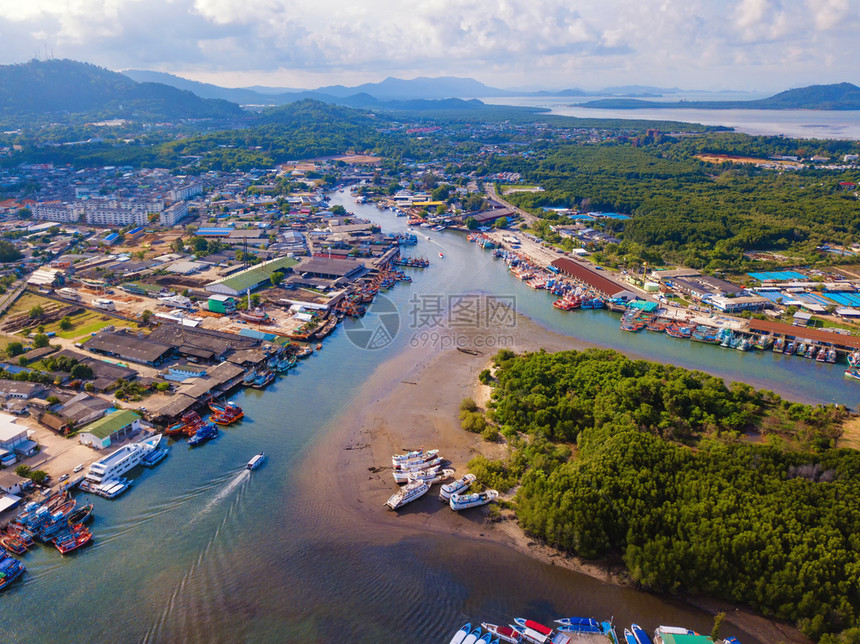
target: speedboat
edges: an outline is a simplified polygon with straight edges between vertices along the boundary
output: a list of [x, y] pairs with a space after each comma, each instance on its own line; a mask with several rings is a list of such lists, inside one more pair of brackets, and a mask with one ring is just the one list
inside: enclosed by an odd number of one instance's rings
[[522, 640], [522, 633], [518, 630], [510, 626], [498, 625], [483, 623], [480, 625], [489, 633], [496, 636], [499, 641], [514, 644], [519, 644]]
[[624, 639], [625, 644], [637, 644], [637, 640], [633, 634], [629, 629], [624, 629], [623, 633]]
[[449, 644], [462, 644], [463, 640], [469, 635], [471, 628], [471, 623], [467, 623], [462, 627], [460, 628], [450, 641]]
[[452, 494], [459, 494], [467, 490], [472, 483], [476, 480], [476, 476], [472, 473], [468, 473], [456, 481], [446, 484], [441, 487], [439, 497], [441, 502], [448, 502]]
[[480, 627], [476, 627], [462, 640], [462, 644], [476, 644], [478, 641], [478, 639], [482, 632]]
[[457, 494], [452, 494], [449, 501], [449, 505], [451, 509], [457, 511], [488, 504], [498, 498], [499, 494], [496, 490], [487, 490], [482, 492], [463, 495]]
[[638, 624], [634, 623], [631, 626], [631, 630], [635, 638], [637, 644], [653, 644], [651, 638], [647, 634], [645, 630], [641, 628]]
[[568, 637], [562, 635], [560, 640], [558, 634], [553, 640], [554, 630], [544, 625], [528, 619], [522, 618], [515, 618], [515, 623], [522, 628], [522, 633], [523, 641], [538, 644], [546, 644], [558, 641], [559, 644], [566, 643], [570, 641]]
[[247, 470], [255, 470], [260, 467], [263, 463], [265, 459], [264, 452], [261, 451], [260, 453], [252, 457], [247, 464], [246, 467]]
[[560, 628], [567, 631], [601, 633], [602, 629], [601, 623], [597, 620], [593, 618], [575, 617], [566, 618], [555, 620], [556, 623], [560, 625]]

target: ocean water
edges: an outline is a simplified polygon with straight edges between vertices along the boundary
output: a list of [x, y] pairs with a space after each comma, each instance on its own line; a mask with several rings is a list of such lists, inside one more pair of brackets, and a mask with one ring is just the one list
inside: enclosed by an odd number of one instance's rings
[[[642, 120], [663, 120], [726, 126], [750, 135], [782, 135], [795, 138], [806, 138], [860, 140], [860, 111], [792, 110], [766, 110], [744, 109], [715, 110], [703, 109], [599, 109], [576, 107], [576, 103], [584, 103], [593, 98], [568, 97], [564, 98], [493, 98], [481, 99], [488, 103], [549, 108], [553, 114], [583, 118], [600, 118]], [[673, 101], [685, 98], [692, 100], [735, 100], [730, 96], [684, 96], [668, 96], [646, 100]]]
[[[611, 617], [620, 625], [635, 621], [650, 629], [667, 622], [709, 632], [713, 621], [708, 615], [676, 600], [609, 585], [583, 575], [535, 561], [507, 547], [472, 538], [354, 524], [323, 496], [298, 493], [296, 471], [314, 445], [337, 427], [341, 415], [379, 362], [397, 356], [415, 338], [409, 315], [417, 300], [478, 292], [514, 297], [516, 308], [551, 329], [640, 356], [705, 369], [727, 378], [750, 381], [810, 402], [855, 402], [858, 385], [844, 381], [841, 368], [767, 353], [749, 354], [667, 338], [663, 335], [621, 333], [617, 315], [602, 311], [565, 313], [555, 310], [547, 293], [529, 289], [509, 276], [503, 264], [456, 233], [420, 230], [420, 245], [408, 253], [430, 257], [431, 269], [411, 271], [414, 283], [398, 285], [386, 294], [403, 322], [389, 344], [374, 352], [357, 347], [339, 326], [324, 348], [262, 392], [249, 389], [234, 396], [247, 414], [240, 425], [225, 429], [217, 440], [193, 450], [177, 442], [161, 466], [138, 473], [133, 489], [114, 501], [95, 498], [94, 544], [71, 556], [61, 557], [54, 548], [38, 547], [25, 557], [28, 573], [2, 595], [2, 641], [285, 642], [446, 642], [464, 621], [505, 623], [522, 614], [542, 621], [565, 615]], [[346, 194], [332, 199], [358, 214], [381, 222], [387, 230], [405, 229], [405, 220], [371, 206], [356, 206]], [[429, 497], [415, 503], [408, 511], [430, 515], [445, 508]], [[243, 469], [249, 458], [262, 449], [269, 456], [264, 467], [250, 474]], [[739, 630], [723, 628], [747, 644], [758, 640]]]

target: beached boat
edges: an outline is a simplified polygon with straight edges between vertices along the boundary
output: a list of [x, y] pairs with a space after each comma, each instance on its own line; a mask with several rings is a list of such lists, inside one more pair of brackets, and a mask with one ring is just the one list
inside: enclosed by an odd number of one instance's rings
[[247, 464], [246, 467], [247, 470], [255, 470], [259, 468], [263, 463], [265, 459], [265, 454], [261, 451], [260, 453], [252, 457]]
[[630, 628], [633, 634], [637, 644], [653, 644], [651, 639], [645, 631], [637, 623], [633, 623]]
[[193, 447], [202, 444], [218, 436], [220, 431], [212, 424], [206, 424], [199, 428], [195, 434], [188, 440], [188, 446]]
[[4, 590], [26, 570], [23, 563], [3, 552], [0, 552], [0, 591]]
[[519, 644], [522, 640], [522, 633], [518, 630], [510, 626], [490, 624], [491, 623], [482, 623], [481, 625], [488, 633], [497, 637], [498, 641], [513, 644]]
[[482, 632], [480, 627], [475, 627], [472, 631], [467, 634], [462, 640], [462, 644], [476, 644]]
[[441, 463], [442, 458], [436, 458], [431, 461], [411, 467], [404, 468], [400, 467], [394, 468], [393, 473], [394, 481], [399, 484], [408, 483], [413, 475], [424, 474], [431, 478], [437, 474]]
[[429, 470], [424, 470], [413, 472], [408, 475], [408, 482], [422, 481], [430, 485], [443, 481], [452, 477], [455, 472], [453, 469], [444, 469], [440, 471], [436, 468]]
[[429, 460], [438, 454], [438, 449], [428, 450], [420, 449], [400, 454], [392, 455], [392, 466], [402, 465], [404, 466], [412, 462], [416, 462]]
[[240, 318], [246, 321], [254, 323], [261, 323], [268, 320], [268, 314], [261, 309], [258, 308], [246, 311], [237, 311]]
[[623, 634], [625, 644], [637, 644], [636, 639], [632, 632], [628, 629], [624, 629]]
[[[667, 644], [667, 641], [662, 637], [665, 635], [696, 635], [695, 631], [682, 627], [667, 626], [661, 625], [657, 627], [654, 633], [654, 641], [658, 644]], [[674, 642], [674, 638], [672, 638], [672, 642]]]
[[396, 510], [418, 499], [429, 491], [430, 487], [426, 482], [418, 481], [413, 483], [409, 483], [389, 498], [385, 505], [392, 510]]
[[468, 473], [459, 479], [453, 482], [441, 486], [439, 497], [440, 501], [448, 503], [452, 494], [460, 494], [469, 488], [476, 479], [475, 475], [471, 473]]
[[496, 490], [485, 490], [487, 491], [463, 495], [457, 494], [452, 494], [449, 500], [449, 505], [452, 510], [458, 511], [488, 504], [498, 498], [499, 494]]

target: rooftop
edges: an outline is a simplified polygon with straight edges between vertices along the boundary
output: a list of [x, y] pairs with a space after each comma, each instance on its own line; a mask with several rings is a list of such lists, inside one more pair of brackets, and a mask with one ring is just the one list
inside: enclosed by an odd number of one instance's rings
[[294, 258], [282, 257], [262, 263], [239, 272], [224, 279], [210, 283], [208, 286], [212, 286], [217, 284], [225, 286], [238, 292], [242, 292], [258, 285], [267, 280], [274, 272], [290, 268], [298, 262]]
[[136, 412], [129, 410], [121, 410], [110, 414], [84, 427], [83, 431], [99, 438], [105, 438], [140, 418]]

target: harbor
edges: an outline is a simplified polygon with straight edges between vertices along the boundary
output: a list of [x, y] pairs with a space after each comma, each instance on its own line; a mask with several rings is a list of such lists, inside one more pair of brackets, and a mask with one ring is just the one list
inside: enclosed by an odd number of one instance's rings
[[[403, 611], [413, 616], [407, 631], [416, 641], [440, 642], [466, 621], [505, 624], [521, 614], [546, 624], [566, 613], [614, 616], [615, 623], [684, 624], [699, 632], [710, 632], [714, 614], [675, 598], [653, 596], [613, 583], [612, 574], [541, 552], [539, 545], [511, 541], [507, 523], [484, 523], [478, 508], [455, 514], [428, 493], [396, 514], [381, 507], [393, 490], [391, 471], [369, 476], [368, 467], [390, 464], [390, 455], [416, 443], [440, 448], [460, 477], [480, 438], [458, 429], [457, 407], [493, 351], [476, 355], [410, 346], [411, 333], [402, 332], [378, 352], [361, 349], [348, 341], [340, 324], [323, 350], [294, 367], [290, 377], [275, 379], [266, 390], [240, 389], [231, 399], [245, 412], [242, 421], [222, 431], [213, 448], [175, 449], [157, 468], [138, 471], [132, 492], [113, 501], [94, 497], [93, 543], [70, 565], [40, 547], [27, 556], [27, 572], [4, 592], [4, 606], [16, 617], [8, 633], [13, 639], [60, 636], [69, 625], [38, 624], [38, 605], [47, 602], [72, 616], [83, 595], [67, 592], [83, 579], [99, 577], [101, 584], [86, 589], [86, 600], [96, 602], [130, 591], [140, 600], [70, 621], [94, 641], [118, 623], [131, 638], [146, 641], [272, 638], [281, 641], [321, 641], [349, 634], [355, 642], [380, 642], [404, 632]], [[411, 288], [393, 288], [385, 295], [405, 313], [414, 294], [458, 295], [477, 291], [516, 296], [520, 319], [516, 349], [545, 346], [550, 349], [614, 346], [630, 354], [702, 368], [730, 380], [754, 381], [790, 397], [812, 402], [845, 401], [852, 390], [836, 366], [765, 352], [720, 351], [699, 343], [680, 343], [664, 334], [631, 334], [620, 331], [618, 318], [600, 310], [565, 312], [552, 307], [553, 297], [511, 278], [505, 265], [455, 231], [430, 231], [418, 241], [414, 256], [446, 255], [428, 271], [414, 270]], [[741, 610], [729, 631], [745, 644], [774, 641], [754, 618]], [[335, 195], [332, 200], [368, 219], [375, 216], [393, 231], [404, 219]], [[263, 450], [268, 462], [250, 477], [246, 469], [249, 457]], [[237, 623], [234, 611], [222, 611], [225, 603], [237, 602], [236, 611], [261, 617]]]

